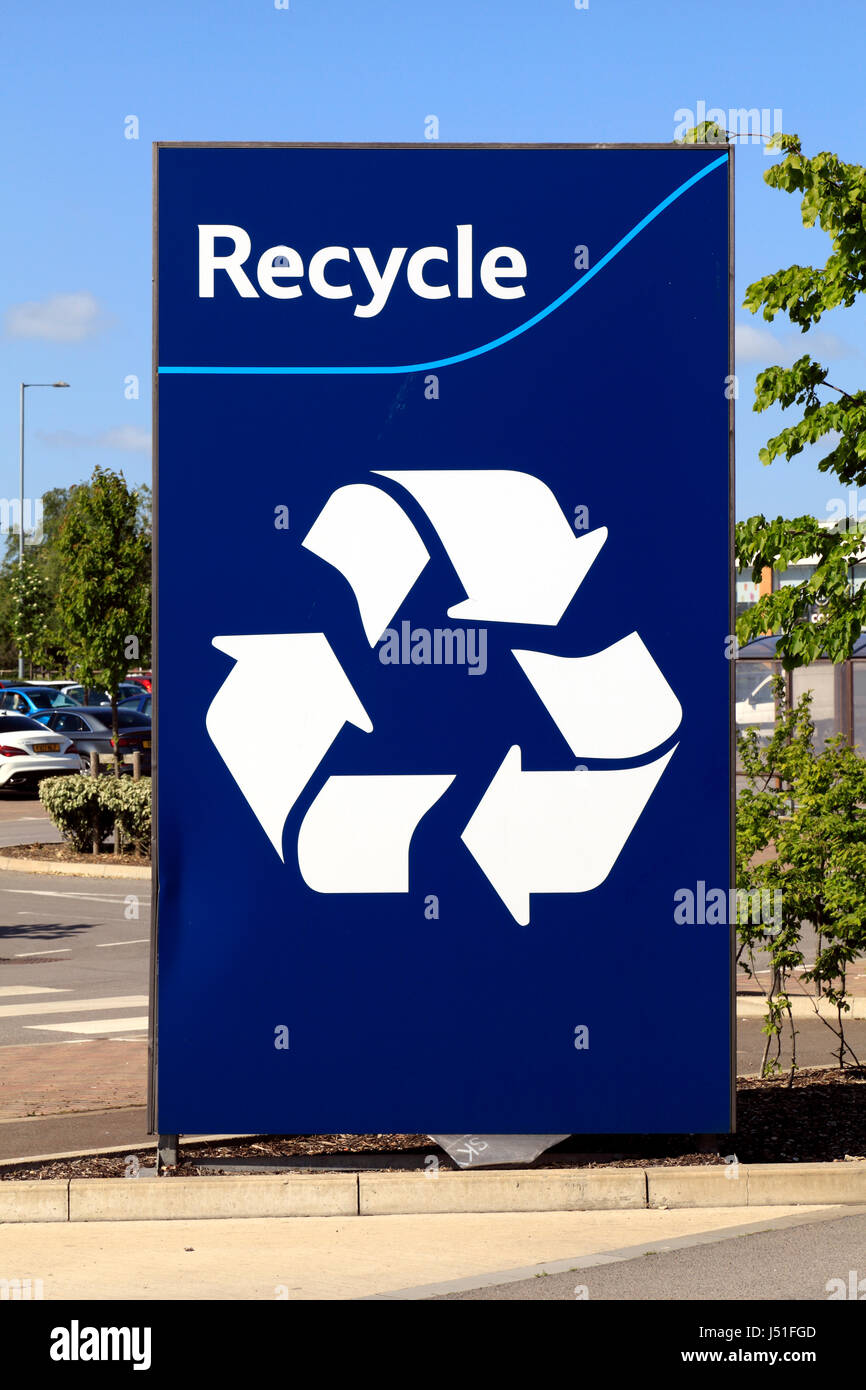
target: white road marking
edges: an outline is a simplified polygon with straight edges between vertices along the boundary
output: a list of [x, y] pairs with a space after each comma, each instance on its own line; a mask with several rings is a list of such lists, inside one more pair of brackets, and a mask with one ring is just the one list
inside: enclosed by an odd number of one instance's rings
[[128, 896], [135, 896], [139, 898], [139, 902], [144, 905], [149, 904], [150, 898], [142, 895], [133, 893], [123, 896], [114, 897], [107, 895], [98, 895], [79, 892], [61, 892], [53, 890], [29, 890], [6, 888], [2, 890], [8, 893], [35, 896], [44, 896], [54, 898], [66, 898], [102, 902], [126, 903]]
[[148, 1025], [148, 1016], [125, 1019], [104, 1019], [78, 1023], [59, 1023], [44, 1025], [24, 1025], [26, 1030], [64, 1032], [78, 1034], [103, 1034], [146, 1030]]
[[67, 989], [59, 989], [55, 987], [45, 987], [32, 984], [30, 985], [14, 985], [0, 986], [0, 996], [5, 997], [18, 995], [55, 993], [62, 992], [71, 992]]
[[33, 952], [21, 953], [15, 953], [14, 958], [23, 958], [33, 956], [41, 957], [48, 954], [69, 953], [72, 948], [52, 948], [52, 949]]
[[117, 946], [122, 946], [130, 944], [142, 944], [147, 942], [149, 938], [140, 938], [126, 941], [107, 943], [98, 943], [96, 948], [100, 949]]
[[20, 1004], [0, 1005], [0, 1018], [8, 1018], [22, 1016], [29, 1014], [46, 1014], [64, 1012], [80, 1012], [88, 1009], [100, 1011], [110, 1009], [147, 1006], [148, 1000], [146, 995], [131, 995], [127, 996], [102, 997], [86, 999]]
[[[751, 972], [755, 975], [773, 974], [772, 968], [762, 968]], [[810, 963], [804, 962], [797, 968], [801, 970], [806, 970], [814, 968], [815, 962]], [[750, 977], [743, 972], [743, 978], [747, 981]]]

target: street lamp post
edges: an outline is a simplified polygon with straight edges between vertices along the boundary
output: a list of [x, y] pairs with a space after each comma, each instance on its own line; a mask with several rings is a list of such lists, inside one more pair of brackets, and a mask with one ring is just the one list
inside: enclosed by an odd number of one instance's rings
[[[50, 383], [20, 383], [19, 438], [19, 567], [23, 567], [24, 553], [24, 457], [25, 435], [25, 390], [34, 387], [68, 388], [69, 384], [63, 381]], [[24, 680], [24, 654], [19, 650], [18, 663], [18, 681]]]

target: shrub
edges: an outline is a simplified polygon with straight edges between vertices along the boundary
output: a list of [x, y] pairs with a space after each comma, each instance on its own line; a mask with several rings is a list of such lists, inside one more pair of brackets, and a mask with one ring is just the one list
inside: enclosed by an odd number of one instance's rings
[[94, 828], [101, 842], [111, 833], [114, 821], [113, 811], [102, 801], [102, 784], [108, 778], [94, 778], [80, 773], [41, 780], [39, 787], [40, 800], [63, 838], [77, 850], [85, 852], [93, 847]]
[[151, 842], [151, 778], [144, 778], [136, 782], [127, 777], [119, 778], [111, 775], [98, 779], [100, 790], [100, 802], [110, 813], [114, 820], [121, 839], [121, 849], [132, 844], [141, 855], [150, 854]]
[[101, 775], [95, 778], [88, 775], [73, 775], [42, 780], [39, 789], [40, 800], [63, 838], [78, 851], [85, 852], [92, 849], [95, 826], [101, 844], [113, 831], [120, 834], [121, 848], [131, 844], [143, 855], [149, 854], [151, 846], [151, 782], [148, 777], [136, 782], [127, 777], [119, 778], [112, 774]]

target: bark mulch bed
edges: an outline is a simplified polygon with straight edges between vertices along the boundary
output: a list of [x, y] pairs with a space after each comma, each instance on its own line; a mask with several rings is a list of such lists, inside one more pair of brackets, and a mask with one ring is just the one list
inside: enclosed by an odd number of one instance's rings
[[114, 855], [112, 842], [101, 844], [98, 857], [89, 852], [83, 853], [71, 848], [68, 844], [51, 842], [4, 846], [0, 850], [0, 855], [20, 859], [79, 865], [92, 865], [95, 859], [104, 859], [113, 863], [138, 867], [151, 867], [151, 857], [127, 852], [118, 855]]
[[[641, 1135], [572, 1136], [528, 1166], [538, 1169], [619, 1166], [683, 1166], [699, 1164], [723, 1164], [731, 1154], [748, 1163], [830, 1161], [841, 1162], [866, 1159], [866, 1069], [837, 1070], [812, 1068], [800, 1071], [790, 1088], [786, 1079], [741, 1078], [738, 1082], [738, 1127], [736, 1135], [723, 1135], [700, 1141], [693, 1135]], [[166, 1176], [208, 1176], [261, 1166], [265, 1170], [270, 1159], [330, 1156], [330, 1172], [355, 1166], [374, 1171], [411, 1167], [424, 1171], [425, 1158], [435, 1154], [442, 1169], [457, 1167], [426, 1135], [381, 1135], [275, 1136], [219, 1142], [181, 1143], [178, 1167], [166, 1171]], [[133, 1176], [139, 1163], [143, 1172], [151, 1175], [155, 1164], [155, 1148], [129, 1155], [108, 1155], [0, 1169], [2, 1179], [35, 1179]], [[201, 1167], [202, 1160], [218, 1165], [222, 1158], [226, 1166]], [[391, 1164], [386, 1154], [395, 1154]]]

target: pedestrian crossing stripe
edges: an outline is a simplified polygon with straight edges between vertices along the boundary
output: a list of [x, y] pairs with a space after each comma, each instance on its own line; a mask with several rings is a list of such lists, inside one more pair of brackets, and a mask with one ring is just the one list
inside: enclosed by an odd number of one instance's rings
[[88, 1010], [103, 1013], [108, 1010], [147, 1007], [148, 999], [146, 995], [130, 995], [84, 999], [36, 1001], [0, 1005], [0, 1019], [37, 1014], [48, 1014], [64, 1012], [80, 1012]]
[[27, 1030], [40, 1031], [49, 1031], [91, 1035], [115, 1033], [126, 1033], [146, 1029], [149, 1021], [146, 1016], [124, 1019], [102, 1019], [78, 1022], [69, 1022], [35, 1025], [23, 1025]]
[[37, 994], [46, 994], [69, 993], [70, 989], [61, 989], [30, 984], [31, 985], [12, 985], [0, 986], [0, 997], [19, 996]]

